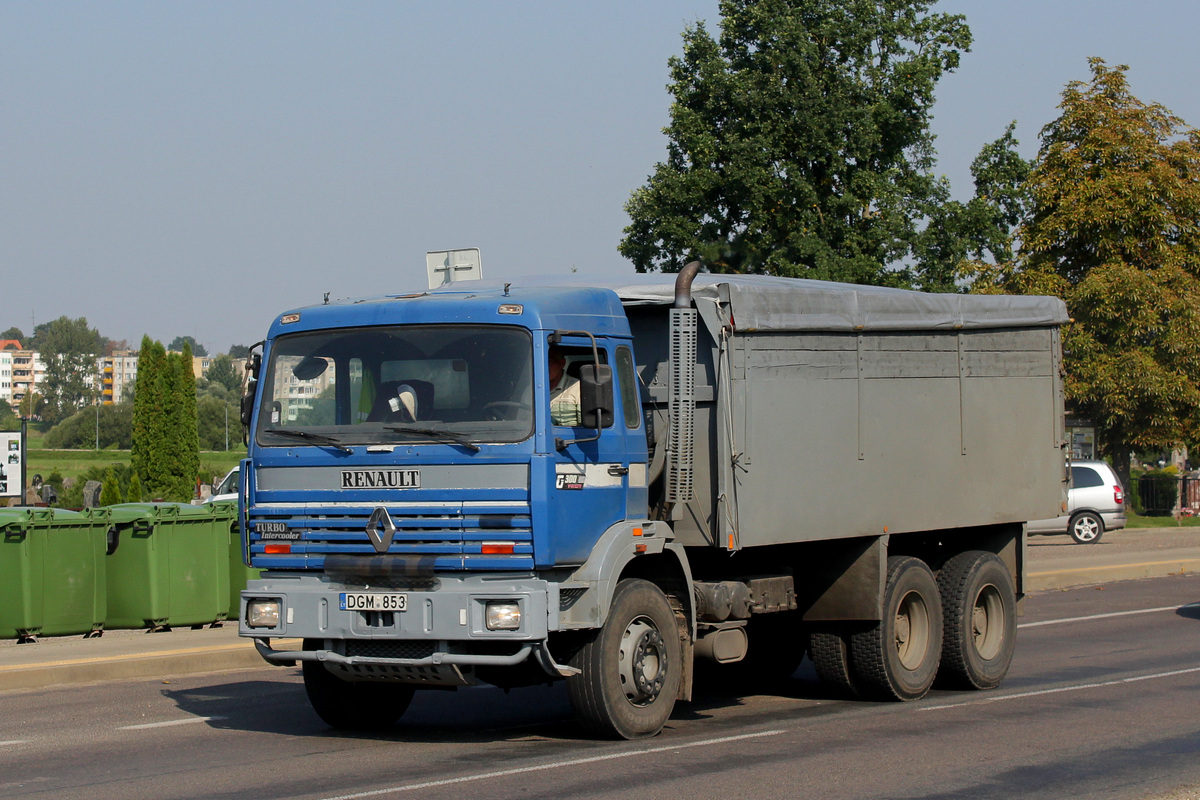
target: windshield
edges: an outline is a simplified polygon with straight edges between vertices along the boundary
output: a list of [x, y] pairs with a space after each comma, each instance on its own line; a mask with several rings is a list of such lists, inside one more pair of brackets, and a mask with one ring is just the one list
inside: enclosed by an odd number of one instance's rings
[[414, 325], [301, 333], [277, 338], [271, 348], [270, 360], [264, 372], [256, 442], [269, 446], [309, 445], [343, 447], [355, 444], [429, 442], [470, 446], [477, 442], [514, 442], [526, 439], [532, 434], [532, 338], [526, 329], [494, 326]]

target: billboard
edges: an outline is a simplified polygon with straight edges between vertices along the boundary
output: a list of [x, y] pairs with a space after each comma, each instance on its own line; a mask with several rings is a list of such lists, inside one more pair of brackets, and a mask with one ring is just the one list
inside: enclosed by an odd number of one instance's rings
[[0, 431], [0, 498], [23, 497], [24, 453], [21, 431]]

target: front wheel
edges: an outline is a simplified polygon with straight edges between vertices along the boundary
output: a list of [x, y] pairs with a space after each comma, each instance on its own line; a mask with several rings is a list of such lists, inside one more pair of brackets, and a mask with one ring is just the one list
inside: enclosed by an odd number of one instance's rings
[[682, 654], [674, 614], [663, 592], [655, 584], [639, 579], [625, 579], [618, 584], [605, 624], [590, 636], [570, 662], [582, 672], [567, 679], [568, 696], [583, 725], [593, 733], [608, 737], [629, 739], [656, 735], [670, 718], [679, 689], [682, 672]]
[[304, 661], [302, 667], [305, 690], [313, 709], [324, 722], [336, 729], [377, 731], [386, 729], [394, 725], [407, 709], [414, 695], [414, 687], [405, 684], [385, 682], [347, 682], [329, 672], [320, 661]]
[[1104, 523], [1100, 516], [1092, 512], [1081, 512], [1070, 519], [1069, 532], [1076, 543], [1085, 544], [1095, 543], [1099, 541], [1104, 531]]

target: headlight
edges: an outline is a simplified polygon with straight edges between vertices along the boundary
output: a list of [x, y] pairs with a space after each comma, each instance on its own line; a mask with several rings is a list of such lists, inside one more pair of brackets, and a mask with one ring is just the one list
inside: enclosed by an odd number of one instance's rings
[[488, 630], [519, 630], [521, 623], [521, 613], [519, 603], [510, 601], [487, 602], [486, 611], [486, 626]]
[[252, 599], [247, 602], [246, 615], [247, 626], [254, 628], [279, 628], [281, 617], [281, 601], [273, 599]]

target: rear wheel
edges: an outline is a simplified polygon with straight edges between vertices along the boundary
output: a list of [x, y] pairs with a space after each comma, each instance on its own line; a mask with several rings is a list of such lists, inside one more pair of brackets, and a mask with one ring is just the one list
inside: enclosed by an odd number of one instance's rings
[[937, 584], [932, 572], [923, 561], [911, 557], [889, 556], [882, 620], [868, 629], [852, 634], [850, 641], [850, 660], [855, 683], [867, 697], [884, 700], [914, 700], [924, 696], [932, 686], [940, 660], [943, 632], [942, 606]]
[[567, 679], [568, 697], [586, 729], [598, 735], [628, 739], [656, 735], [670, 718], [679, 690], [682, 672], [682, 654], [674, 614], [663, 592], [655, 584], [639, 579], [625, 579], [618, 584], [606, 621], [577, 652], [571, 663], [583, 672]]
[[998, 685], [1005, 676], [1011, 663], [1016, 637], [1016, 598], [1010, 571], [997, 555], [981, 551], [969, 551], [953, 557], [940, 570], [937, 578], [944, 612], [944, 635], [939, 681], [958, 688], [989, 689]]
[[[382, 682], [347, 682], [328, 671], [320, 661], [304, 661], [302, 667], [305, 689], [311, 705], [319, 717], [331, 727], [349, 730], [381, 730], [393, 726], [406, 710], [414, 696], [414, 687], [405, 684]], [[305, 649], [318, 649], [319, 643], [306, 641]]]
[[1085, 544], [1095, 543], [1099, 541], [1104, 531], [1104, 524], [1102, 518], [1094, 512], [1087, 511], [1076, 514], [1071, 518], [1068, 531], [1076, 543]]

